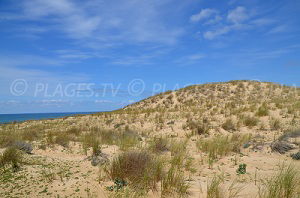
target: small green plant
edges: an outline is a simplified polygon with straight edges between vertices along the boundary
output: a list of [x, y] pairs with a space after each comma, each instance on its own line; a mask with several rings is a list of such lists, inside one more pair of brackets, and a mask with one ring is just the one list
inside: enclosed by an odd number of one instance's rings
[[291, 155], [292, 159], [296, 160], [300, 160], [300, 150], [299, 152], [292, 154]]
[[247, 165], [245, 164], [240, 164], [238, 169], [235, 171], [239, 174], [246, 174], [246, 169]]
[[127, 182], [117, 177], [114, 181], [114, 185], [106, 187], [107, 190], [112, 191], [118, 191], [127, 185]]

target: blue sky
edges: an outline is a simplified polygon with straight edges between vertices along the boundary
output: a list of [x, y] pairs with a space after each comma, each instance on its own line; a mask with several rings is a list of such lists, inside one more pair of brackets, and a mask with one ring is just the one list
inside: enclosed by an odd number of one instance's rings
[[296, 0], [279, 1], [275, 0], [239, 0], [221, 1], [187, 0], [182, 1], [166, 0], [88, 0], [84, 1], [68, 0], [0, 0], [0, 113], [55, 112], [99, 111], [116, 109], [161, 91], [176, 89], [190, 84], [245, 79], [267, 81], [300, 86], [300, 2]]

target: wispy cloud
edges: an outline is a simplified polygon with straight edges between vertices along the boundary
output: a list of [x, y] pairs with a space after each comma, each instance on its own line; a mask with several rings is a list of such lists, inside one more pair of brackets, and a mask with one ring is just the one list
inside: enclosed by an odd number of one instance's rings
[[273, 28], [266, 34], [269, 34], [280, 33], [284, 32], [289, 31], [289, 27], [285, 24], [281, 25], [280, 25]]
[[190, 19], [193, 22], [197, 22], [201, 20], [206, 19], [218, 13], [219, 12], [215, 9], [205, 8], [207, 9], [202, 9], [199, 13], [191, 16]]
[[193, 64], [197, 63], [201, 60], [207, 57], [207, 55], [203, 53], [196, 53], [198, 54], [193, 54], [184, 56], [176, 60], [175, 59], [175, 63], [181, 66], [184, 66]]
[[242, 6], [239, 6], [234, 9], [229, 11], [227, 16], [227, 20], [233, 23], [240, 23], [248, 19], [249, 17], [247, 13], [247, 12], [246, 8]]
[[289, 30], [288, 25], [278, 25], [278, 19], [273, 19], [269, 17], [257, 17], [263, 15], [262, 11], [256, 13], [255, 9], [248, 9], [244, 6], [238, 6], [235, 8], [227, 11], [227, 13], [222, 13], [215, 8], [209, 8], [203, 9], [197, 14], [191, 16], [190, 19], [193, 22], [198, 22], [203, 21], [201, 25], [207, 25], [203, 27], [203, 36], [205, 39], [212, 40], [227, 34], [231, 32], [235, 32], [249, 30], [254, 30], [255, 27], [263, 28], [268, 31], [267, 34], [283, 32]]
[[[36, 0], [26, 1], [22, 0], [20, 4], [21, 10], [19, 13], [1, 13], [1, 20], [37, 21], [41, 22], [41, 28], [45, 25], [53, 31], [61, 31], [69, 38], [82, 40], [83, 38], [86, 42], [97, 43], [103, 43], [101, 44], [116, 42], [146, 42], [172, 44], [176, 42], [178, 37], [183, 34], [183, 29], [179, 27], [172, 27], [165, 22], [163, 8], [172, 2], [166, 1], [137, 1], [133, 0], [127, 1], [113, 1], [109, 2], [100, 0], [84, 1], [78, 2], [67, 0]], [[31, 31], [33, 34], [35, 31]]]
[[203, 32], [205, 33], [203, 35], [205, 39], [213, 40], [214, 39], [219, 36], [229, 33], [230, 31], [239, 30], [244, 30], [252, 28], [250, 25], [242, 24], [235, 24], [231, 25], [226, 25], [221, 28], [218, 28], [215, 30]]

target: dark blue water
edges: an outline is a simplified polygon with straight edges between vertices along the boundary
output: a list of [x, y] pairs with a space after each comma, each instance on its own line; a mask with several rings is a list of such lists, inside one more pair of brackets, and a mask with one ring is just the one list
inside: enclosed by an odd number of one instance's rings
[[27, 120], [40, 120], [45, 119], [58, 118], [68, 116], [70, 116], [82, 114], [92, 114], [97, 112], [67, 112], [65, 113], [33, 113], [15, 114], [0, 114], [0, 122], [1, 124], [5, 123], [14, 122], [14, 121], [19, 122]]

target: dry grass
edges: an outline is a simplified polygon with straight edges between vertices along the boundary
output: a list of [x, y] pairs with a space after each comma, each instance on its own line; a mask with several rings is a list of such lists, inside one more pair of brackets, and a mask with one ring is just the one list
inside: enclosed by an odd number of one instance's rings
[[128, 151], [116, 157], [112, 162], [108, 169], [108, 173], [111, 179], [119, 178], [129, 183], [130, 186], [136, 189], [146, 191], [146, 192], [150, 189], [155, 190], [157, 182], [161, 180], [163, 176], [163, 162], [157, 159], [146, 151]]
[[3, 153], [0, 157], [0, 166], [5, 169], [7, 166], [11, 165], [14, 171], [15, 171], [19, 169], [21, 164], [22, 164], [23, 155], [22, 151], [19, 150], [13, 147], [8, 147]]
[[166, 151], [170, 151], [170, 144], [168, 139], [166, 138], [161, 137], [157, 138], [152, 138], [154, 139], [150, 142], [149, 146], [149, 150], [150, 150], [155, 153], [161, 153]]
[[278, 172], [277, 172], [270, 178], [265, 180], [259, 187], [259, 197], [262, 198], [272, 198], [276, 197], [293, 198], [298, 198], [300, 195], [300, 184], [299, 171], [294, 165], [290, 164], [291, 165], [281, 164]]
[[234, 134], [233, 135], [223, 136], [219, 136], [209, 139], [203, 139], [198, 141], [197, 143], [198, 149], [209, 154], [209, 158], [214, 160], [218, 158], [229, 154], [233, 152], [239, 153], [242, 145], [251, 138], [251, 136], [247, 134], [246, 135]]

